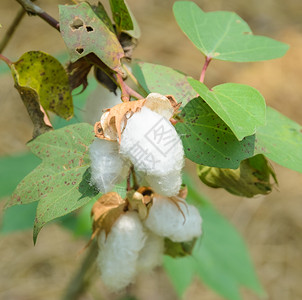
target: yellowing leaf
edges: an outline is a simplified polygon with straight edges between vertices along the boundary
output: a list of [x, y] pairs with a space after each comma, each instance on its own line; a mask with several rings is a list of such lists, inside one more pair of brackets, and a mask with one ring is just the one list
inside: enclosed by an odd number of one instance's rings
[[63, 118], [68, 119], [73, 116], [73, 109], [72, 98], [70, 90], [68, 77], [66, 72], [58, 60], [51, 56], [43, 52], [37, 51], [31, 51], [22, 55], [20, 59], [11, 65], [11, 70], [18, 90], [21, 92], [26, 90], [32, 94], [35, 94], [37, 99], [45, 110], [51, 111]]

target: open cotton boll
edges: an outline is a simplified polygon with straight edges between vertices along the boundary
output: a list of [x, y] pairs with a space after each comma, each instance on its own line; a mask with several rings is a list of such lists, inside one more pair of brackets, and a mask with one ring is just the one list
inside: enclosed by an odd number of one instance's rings
[[93, 125], [100, 120], [101, 115], [103, 114], [104, 110], [112, 107], [122, 102], [121, 99], [121, 93], [119, 89], [116, 90], [116, 94], [110, 91], [106, 88], [100, 84], [98, 84], [94, 91], [87, 97], [85, 108], [84, 106], [83, 119], [84, 121]]
[[137, 262], [137, 266], [138, 272], [143, 272], [150, 271], [156, 267], [161, 265], [162, 263], [162, 258], [164, 251], [164, 238], [155, 234], [150, 231], [148, 231], [147, 236], [147, 238], [144, 246], [139, 255], [139, 257]]
[[160, 176], [152, 175], [148, 175], [144, 177], [145, 181], [147, 182], [147, 186], [151, 186], [154, 191], [158, 194], [165, 196], [172, 196], [177, 195], [180, 189], [182, 182], [182, 180], [181, 171], [176, 170], [176, 171], [168, 173], [164, 175]]
[[126, 127], [122, 133], [120, 147], [120, 153], [132, 161], [135, 167], [139, 172], [143, 172], [147, 175], [154, 175], [161, 176], [174, 171], [182, 169], [184, 160], [184, 152], [181, 140], [172, 124], [166, 119], [159, 114], [151, 110], [146, 107], [142, 107], [140, 111], [135, 113], [128, 119]]
[[180, 202], [179, 201], [179, 205], [184, 215], [184, 217], [177, 207], [172, 201], [167, 198], [163, 197], [153, 198], [153, 204], [150, 209], [148, 217], [145, 222], [145, 226], [150, 230], [156, 234], [162, 236], [167, 237], [175, 242], [185, 242], [190, 241], [195, 238], [200, 236], [202, 232], [201, 228], [202, 220], [200, 215], [197, 209], [193, 206], [188, 204], [186, 205]]
[[137, 213], [135, 212], [128, 212], [120, 216], [111, 229], [110, 233], [108, 234], [107, 239], [104, 231], [102, 231], [98, 238], [99, 252], [97, 260], [97, 263], [101, 273], [101, 278], [105, 285], [112, 291], [116, 292], [124, 288], [134, 281], [137, 271], [137, 261], [139, 254], [145, 243], [146, 237], [142, 224]]
[[119, 146], [118, 143], [100, 139], [96, 138], [91, 145], [89, 150], [91, 162], [91, 184], [95, 185], [101, 193], [106, 193], [112, 190], [115, 184], [120, 182], [125, 179], [129, 171], [130, 163], [118, 153]]

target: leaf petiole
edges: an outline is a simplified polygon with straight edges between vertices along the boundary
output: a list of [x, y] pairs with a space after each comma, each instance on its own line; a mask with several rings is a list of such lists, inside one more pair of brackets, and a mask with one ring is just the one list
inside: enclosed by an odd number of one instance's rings
[[212, 59], [211, 57], [207, 56], [206, 56], [204, 65], [203, 66], [200, 77], [199, 81], [203, 83], [204, 81], [206, 71]]

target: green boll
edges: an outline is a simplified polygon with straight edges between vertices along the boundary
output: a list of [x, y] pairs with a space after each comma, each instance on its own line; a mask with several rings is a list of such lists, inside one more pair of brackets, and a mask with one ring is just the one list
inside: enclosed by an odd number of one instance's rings
[[[199, 165], [197, 170], [200, 180], [207, 185], [213, 188], [222, 188], [235, 195], [247, 197], [252, 197], [259, 194], [266, 195], [272, 191], [273, 184], [278, 182], [274, 171], [268, 160], [262, 155], [260, 154], [253, 157], [241, 161], [239, 168], [235, 169], [226, 169]], [[270, 181], [272, 176], [274, 183]]]

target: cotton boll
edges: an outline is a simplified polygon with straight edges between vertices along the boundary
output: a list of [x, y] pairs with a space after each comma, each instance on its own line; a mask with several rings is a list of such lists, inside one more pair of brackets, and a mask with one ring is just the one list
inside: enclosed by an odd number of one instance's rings
[[176, 170], [176, 171], [160, 176], [152, 175], [148, 175], [144, 177], [146, 182], [147, 182], [146, 186], [151, 186], [152, 188], [155, 192], [164, 196], [172, 196], [177, 195], [180, 189], [182, 183], [182, 179], [181, 172]]
[[99, 252], [97, 261], [101, 274], [101, 278], [105, 285], [112, 291], [116, 292], [124, 288], [134, 281], [137, 271], [137, 260], [146, 240], [146, 233], [144, 232], [142, 224], [136, 212], [128, 212], [120, 216], [111, 229], [110, 233], [108, 234], [107, 239], [104, 231], [102, 231], [98, 238]]
[[183, 168], [184, 154], [182, 143], [175, 129], [169, 121], [157, 113], [152, 111], [146, 107], [144, 107], [138, 112], [134, 113], [132, 117], [127, 122], [126, 127], [122, 134], [120, 149], [120, 153], [131, 160], [137, 170], [148, 175], [162, 176], [175, 171], [179, 171]]
[[137, 266], [138, 272], [143, 272], [150, 271], [156, 267], [162, 264], [162, 258], [164, 251], [164, 238], [155, 234], [150, 231], [149, 230], [148, 235], [148, 236], [143, 249], [141, 251], [137, 262]]
[[115, 184], [120, 182], [125, 179], [129, 171], [130, 163], [120, 155], [119, 156], [118, 150], [119, 146], [117, 142], [113, 142], [100, 139], [95, 139], [95, 141], [91, 144], [90, 148], [91, 170], [91, 184], [95, 185], [101, 193], [106, 193], [111, 191]]
[[148, 217], [145, 222], [145, 226], [150, 230], [156, 234], [162, 236], [167, 237], [175, 242], [184, 242], [191, 241], [192, 239], [200, 236], [202, 232], [201, 229], [202, 220], [200, 215], [197, 209], [193, 206], [188, 204], [186, 205], [180, 202], [179, 201], [179, 205], [184, 215], [184, 217], [175, 204], [167, 198], [163, 197], [153, 198], [153, 204], [149, 212]]
[[121, 99], [121, 93], [119, 89], [116, 90], [116, 95], [100, 84], [99, 84], [92, 93], [88, 96], [84, 110], [83, 115], [83, 119], [84, 121], [93, 125], [100, 120], [101, 115], [103, 114], [104, 110], [112, 107], [122, 102]]

